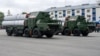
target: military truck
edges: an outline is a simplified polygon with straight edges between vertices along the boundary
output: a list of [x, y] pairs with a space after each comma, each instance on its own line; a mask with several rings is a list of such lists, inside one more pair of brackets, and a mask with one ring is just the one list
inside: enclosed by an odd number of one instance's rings
[[49, 15], [48, 12], [32, 12], [28, 14], [19, 15], [11, 16], [6, 16], [3, 21], [2, 24], [4, 26], [6, 26], [6, 31], [8, 36], [13, 36], [11, 35], [18, 36], [23, 36], [32, 37], [39, 38], [43, 36], [44, 35], [48, 36], [46, 37], [48, 38], [52, 38], [54, 34], [57, 30], [59, 26], [58, 22], [56, 21], [58, 20], [52, 20]]
[[85, 18], [84, 16], [68, 16], [65, 20], [65, 21], [62, 32], [63, 35], [68, 35], [68, 36], [72, 35], [76, 36], [80, 36], [81, 33], [83, 36], [89, 36], [87, 35], [95, 30], [95, 28], [96, 24], [92, 22], [88, 22]]

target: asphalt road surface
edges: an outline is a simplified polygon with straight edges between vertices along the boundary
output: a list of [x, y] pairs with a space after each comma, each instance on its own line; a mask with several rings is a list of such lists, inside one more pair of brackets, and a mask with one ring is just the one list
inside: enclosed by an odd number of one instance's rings
[[17, 37], [11, 36], [11, 37], [6, 35], [6, 32], [4, 30], [0, 30], [0, 56], [100, 56], [100, 33], [92, 33], [88, 35], [90, 36], [86, 37], [84, 37], [80, 36], [82, 37], [67, 36], [63, 36], [59, 35], [60, 36], [55, 36], [51, 39], [43, 38], [38, 39], [34, 38], [21, 37]]

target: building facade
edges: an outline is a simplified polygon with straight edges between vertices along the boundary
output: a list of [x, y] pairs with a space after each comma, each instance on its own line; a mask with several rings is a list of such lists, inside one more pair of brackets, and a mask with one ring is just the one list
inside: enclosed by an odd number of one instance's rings
[[72, 6], [68, 5], [70, 6], [60, 7], [53, 7], [46, 10], [47, 11], [49, 12], [51, 18], [60, 20], [64, 21], [65, 19], [65, 17], [69, 16], [73, 16], [80, 15], [85, 16], [86, 20], [90, 19], [88, 20], [94, 22], [95, 22], [99, 21], [97, 22], [100, 22], [100, 3], [96, 3], [98, 4], [85, 4], [74, 6]]

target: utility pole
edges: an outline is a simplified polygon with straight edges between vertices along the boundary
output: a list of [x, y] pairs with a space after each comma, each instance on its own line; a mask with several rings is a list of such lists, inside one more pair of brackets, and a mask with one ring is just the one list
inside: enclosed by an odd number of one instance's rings
[[12, 16], [11, 11], [10, 13], [10, 9], [9, 11], [8, 9], [7, 16]]

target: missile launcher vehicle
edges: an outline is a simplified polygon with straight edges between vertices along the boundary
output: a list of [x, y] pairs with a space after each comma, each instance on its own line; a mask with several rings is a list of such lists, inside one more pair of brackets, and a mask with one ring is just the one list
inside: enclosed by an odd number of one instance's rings
[[5, 16], [4, 20], [2, 22], [2, 26], [5, 26], [6, 28], [7, 35], [10, 36], [14, 35], [15, 36], [23, 36], [32, 37], [39, 38], [43, 36], [44, 35], [48, 36], [46, 37], [48, 38], [52, 38], [55, 32], [58, 30], [59, 26], [58, 21], [56, 20], [52, 20], [49, 15], [48, 12], [32, 12], [28, 14], [20, 14], [22, 15], [18, 14], [20, 15], [9, 16]]
[[94, 31], [96, 26], [97, 25], [93, 22], [90, 22], [86, 21], [85, 17], [83, 16], [70, 16], [66, 18], [65, 21], [62, 31], [62, 35], [65, 35], [70, 36], [72, 34], [75, 36], [80, 36], [81, 33], [83, 36], [88, 36], [88, 34]]

